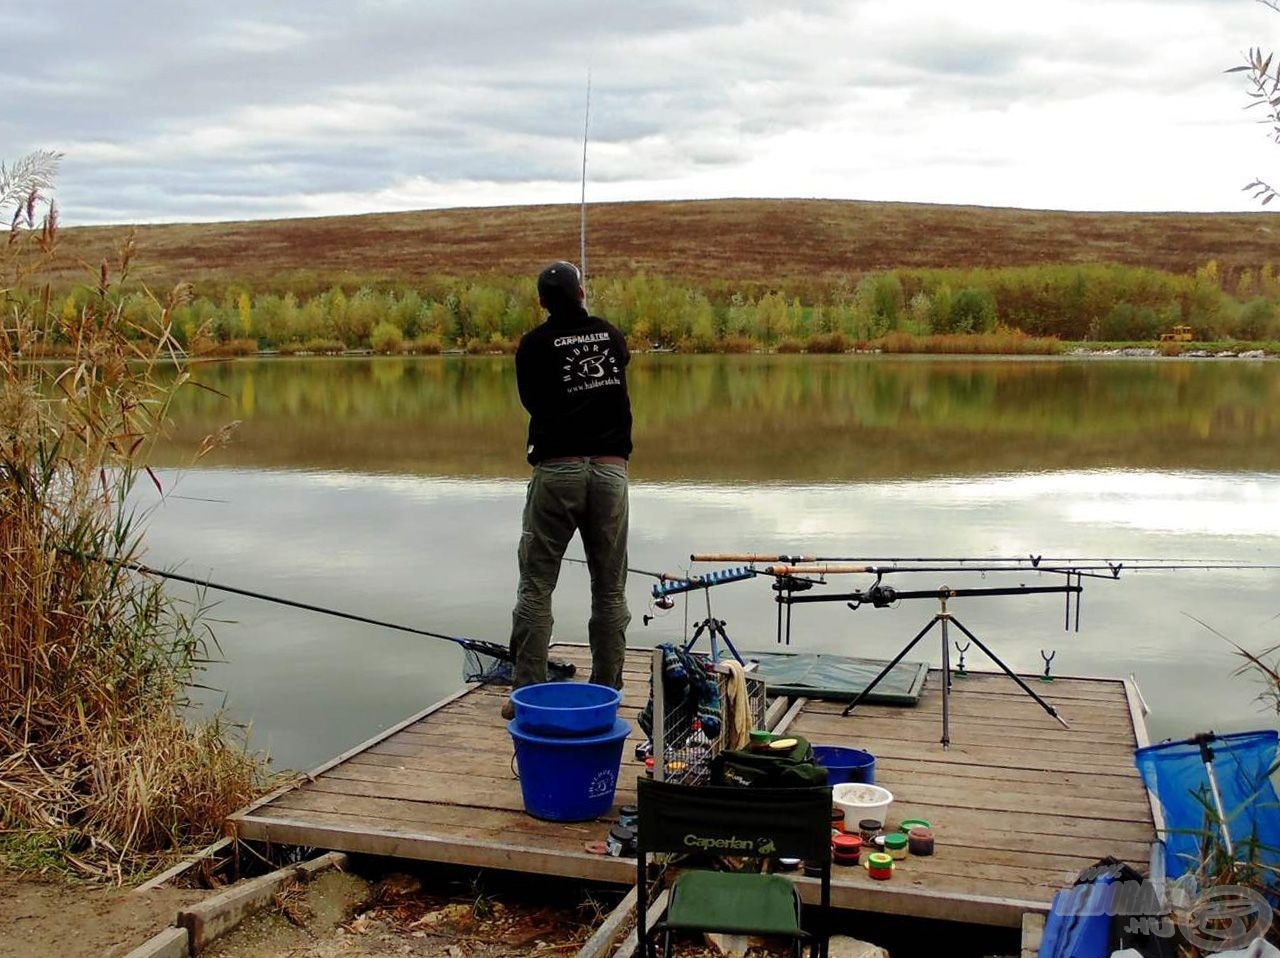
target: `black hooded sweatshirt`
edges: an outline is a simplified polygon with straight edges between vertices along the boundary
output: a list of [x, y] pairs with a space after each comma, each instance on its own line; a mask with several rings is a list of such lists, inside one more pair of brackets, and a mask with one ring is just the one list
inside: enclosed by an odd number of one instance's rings
[[625, 372], [631, 356], [621, 332], [604, 320], [591, 315], [580, 305], [553, 308], [545, 321], [522, 337], [515, 358], [519, 398], [530, 415], [526, 458], [532, 465], [550, 458], [570, 456], [630, 456], [632, 418]]

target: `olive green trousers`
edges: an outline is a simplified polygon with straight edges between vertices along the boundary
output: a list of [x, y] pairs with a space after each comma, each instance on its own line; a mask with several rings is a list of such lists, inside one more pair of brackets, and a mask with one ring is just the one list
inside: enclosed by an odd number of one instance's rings
[[528, 485], [518, 552], [519, 578], [510, 645], [515, 662], [514, 687], [546, 682], [548, 647], [553, 627], [552, 594], [556, 586], [564, 553], [575, 532], [581, 536], [591, 581], [591, 612], [587, 632], [593, 661], [590, 682], [620, 689], [629, 615], [625, 592], [629, 509], [627, 466], [583, 458], [537, 464]]

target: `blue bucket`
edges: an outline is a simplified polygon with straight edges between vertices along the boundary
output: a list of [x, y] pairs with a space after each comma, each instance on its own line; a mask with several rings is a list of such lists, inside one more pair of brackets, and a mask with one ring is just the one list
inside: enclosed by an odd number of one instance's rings
[[582, 682], [555, 682], [524, 686], [514, 690], [510, 697], [515, 710], [515, 719], [522, 731], [538, 736], [559, 737], [581, 737], [607, 734], [614, 726], [621, 697], [620, 691], [610, 687]]
[[525, 811], [534, 817], [554, 821], [586, 821], [605, 815], [612, 808], [624, 743], [632, 726], [624, 719], [617, 719], [611, 730], [602, 735], [573, 738], [534, 735], [524, 730], [518, 721], [509, 722], [508, 728], [513, 740]]
[[833, 785], [849, 783], [874, 784], [875, 770], [875, 758], [871, 753], [849, 747], [813, 745], [816, 763], [828, 770], [828, 784]]

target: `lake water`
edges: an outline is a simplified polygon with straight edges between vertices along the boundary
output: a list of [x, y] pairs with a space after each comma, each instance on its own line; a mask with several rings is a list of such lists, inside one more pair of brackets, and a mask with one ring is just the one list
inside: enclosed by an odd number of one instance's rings
[[[635, 420], [630, 563], [644, 570], [684, 571], [691, 552], [751, 551], [870, 557], [1023, 555], [1182, 558], [1280, 564], [1280, 362], [1229, 361], [637, 356], [630, 374]], [[435, 631], [506, 643], [516, 582], [515, 549], [528, 469], [523, 459], [525, 425], [509, 357], [234, 361], [200, 366], [199, 380], [219, 393], [189, 389], [176, 411], [175, 441], [165, 455], [163, 501], [150, 488], [149, 562], [187, 574]], [[1153, 712], [1147, 720], [1154, 737], [1274, 725], [1276, 714], [1255, 701], [1260, 685], [1232, 674], [1240, 663], [1227, 639], [1256, 650], [1280, 643], [1280, 575], [1275, 571], [1131, 571], [1116, 580], [1086, 580], [1079, 631], [1065, 631], [1062, 595], [955, 599], [950, 610], [1013, 668], [1039, 673], [1042, 651], [1055, 651], [1055, 674], [1135, 676]], [[208, 595], [223, 661], [205, 674], [204, 706], [223, 706], [282, 767], [309, 768], [459, 687], [463, 654], [450, 644], [244, 599]], [[937, 601], [914, 599], [887, 610], [830, 603], [795, 607], [793, 649], [889, 658], [931, 619]], [[712, 609], [740, 650], [774, 648], [775, 603], [766, 578], [711, 589]], [[666, 613], [649, 606], [650, 579], [637, 575], [629, 587], [634, 645], [677, 640], [706, 613], [704, 593]], [[584, 642], [589, 596], [585, 569], [566, 564], [555, 601], [557, 639]], [[897, 588], [1059, 585], [1062, 578], [1028, 573], [1011, 576], [941, 573], [899, 578]], [[201, 436], [238, 419], [231, 443], [192, 466], [182, 458]], [[937, 629], [917, 647], [911, 658], [941, 661]], [[843, 577], [826, 592], [866, 587], [864, 577]], [[974, 647], [966, 664], [990, 667]]]

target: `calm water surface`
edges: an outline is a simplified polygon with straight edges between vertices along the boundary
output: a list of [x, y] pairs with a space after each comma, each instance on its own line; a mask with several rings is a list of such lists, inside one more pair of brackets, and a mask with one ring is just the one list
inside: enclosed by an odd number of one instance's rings
[[[631, 369], [636, 448], [633, 464], [631, 563], [641, 569], [681, 571], [692, 551], [766, 551], [865, 556], [1057, 555], [1184, 557], [1280, 563], [1280, 362], [640, 356]], [[523, 460], [524, 420], [509, 358], [258, 360], [202, 366], [199, 379], [222, 394], [191, 389], [179, 407], [162, 502], [151, 490], [150, 560], [185, 573], [441, 632], [506, 642], [516, 581], [515, 548], [528, 469]], [[1080, 632], [1063, 631], [1063, 601], [1057, 596], [956, 599], [951, 610], [1015, 669], [1040, 672], [1042, 651], [1057, 650], [1053, 668], [1061, 674], [1135, 675], [1153, 711], [1147, 722], [1156, 737], [1274, 724], [1226, 639], [1257, 650], [1280, 642], [1280, 575], [1258, 571], [1131, 572], [1114, 581], [1086, 581]], [[309, 768], [458, 687], [463, 655], [451, 645], [243, 599], [222, 598], [210, 614], [225, 662], [210, 668], [205, 706], [224, 706], [283, 767]], [[852, 612], [839, 603], [795, 607], [796, 648], [889, 657], [927, 623], [937, 603], [923, 600]], [[767, 579], [713, 589], [713, 610], [743, 650], [773, 648], [775, 609]], [[555, 601], [557, 639], [584, 642], [589, 596], [585, 570], [566, 564]], [[651, 580], [635, 576], [630, 587], [633, 644], [676, 640], [687, 632], [685, 603], [643, 625]], [[1000, 578], [938, 573], [899, 581], [900, 588], [1058, 583], [1034, 574]], [[200, 437], [238, 419], [232, 443], [193, 466], [183, 458]], [[939, 662], [936, 631], [912, 656]], [[869, 581], [849, 577], [838, 588], [863, 588]], [[701, 595], [687, 615], [706, 615]]]

